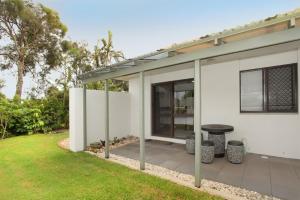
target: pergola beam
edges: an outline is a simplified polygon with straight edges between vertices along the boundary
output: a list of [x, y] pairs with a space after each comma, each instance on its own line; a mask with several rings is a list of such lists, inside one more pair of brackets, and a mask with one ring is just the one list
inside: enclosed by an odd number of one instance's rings
[[122, 76], [127, 75], [138, 73], [142, 71], [147, 71], [178, 64], [183, 63], [190, 62], [194, 60], [200, 59], [202, 60], [225, 55], [252, 50], [256, 50], [260, 48], [291, 42], [295, 41], [300, 40], [300, 28], [296, 28], [290, 29], [283, 31], [276, 32], [265, 35], [255, 37], [225, 44], [205, 49], [197, 50], [193, 52], [177, 55], [172, 57], [164, 58], [151, 62], [145, 63], [140, 65], [117, 70], [105, 73], [90, 72], [79, 77], [84, 83], [107, 79], [108, 78], [114, 78]]

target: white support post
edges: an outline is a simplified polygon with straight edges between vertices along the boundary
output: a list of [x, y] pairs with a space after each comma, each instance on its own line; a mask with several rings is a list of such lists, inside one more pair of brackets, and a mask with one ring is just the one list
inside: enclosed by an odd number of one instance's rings
[[108, 159], [109, 157], [109, 86], [108, 79], [106, 79], [105, 82], [105, 106], [104, 104], [105, 108], [105, 115], [104, 120], [105, 118], [105, 124], [104, 122], [105, 126], [105, 158]]
[[195, 60], [194, 73], [194, 122], [195, 142], [195, 186], [200, 188], [201, 184], [201, 71], [200, 60]]
[[87, 146], [87, 113], [86, 98], [86, 84], [83, 84], [83, 150], [85, 150]]
[[139, 123], [140, 141], [140, 170], [144, 170], [145, 168], [145, 137], [144, 118], [144, 73], [143, 71], [139, 73]]

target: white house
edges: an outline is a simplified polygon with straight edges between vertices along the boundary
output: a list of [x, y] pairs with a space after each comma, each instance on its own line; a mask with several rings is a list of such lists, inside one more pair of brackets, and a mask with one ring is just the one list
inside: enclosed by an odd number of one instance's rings
[[200, 149], [200, 142], [201, 124], [226, 124], [234, 126], [234, 131], [225, 135], [227, 140], [235, 139], [243, 141], [247, 152], [282, 157], [300, 159], [300, 146], [299, 86], [299, 72], [298, 68], [300, 56], [300, 9], [292, 12], [270, 18], [233, 29], [210, 35], [182, 44], [177, 44], [161, 50], [111, 65], [107, 67], [89, 72], [80, 76], [84, 85], [90, 82], [102, 80], [115, 79], [125, 80], [129, 82], [129, 92], [90, 91], [83, 88], [75, 88], [70, 90], [70, 127], [71, 147], [72, 151], [82, 151], [86, 145], [101, 139], [134, 135], [140, 137], [141, 153], [141, 169], [144, 169], [144, 139], [150, 139], [168, 141], [176, 143], [185, 143], [185, 139], [195, 132], [196, 142], [196, 174], [196, 186], [199, 185]]

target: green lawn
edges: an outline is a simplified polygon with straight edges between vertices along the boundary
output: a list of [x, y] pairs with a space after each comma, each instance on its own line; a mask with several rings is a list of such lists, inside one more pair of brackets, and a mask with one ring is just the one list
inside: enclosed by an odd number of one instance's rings
[[92, 200], [99, 199], [165, 199], [222, 199], [192, 189], [180, 186], [171, 182], [130, 169], [123, 166], [106, 161], [84, 153], [73, 153], [62, 149], [57, 146], [57, 142], [68, 135], [64, 134], [35, 135], [29, 136], [22, 136], [6, 139], [0, 142], [0, 199], [7, 200], [11, 200], [15, 199], [22, 200], [28, 200], [39, 199], [44, 200], [51, 199], [55, 200], [64, 199], [69, 199], [73, 200], [78, 199]]

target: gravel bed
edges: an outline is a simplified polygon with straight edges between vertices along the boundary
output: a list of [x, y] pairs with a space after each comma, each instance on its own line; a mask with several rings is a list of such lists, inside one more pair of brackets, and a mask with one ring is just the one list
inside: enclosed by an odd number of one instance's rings
[[[116, 148], [121, 147], [128, 144], [137, 142], [138, 141], [138, 137], [132, 136], [127, 136], [129, 137], [125, 137], [118, 139], [118, 142], [116, 142], [110, 141], [109, 149], [111, 150]], [[96, 153], [101, 153], [105, 151], [105, 146], [99, 145], [102, 147], [98, 148], [100, 147], [93, 147], [89, 146], [87, 147], [87, 151], [93, 152]]]
[[[226, 199], [239, 200], [280, 200], [277, 198], [263, 195], [254, 191], [250, 191], [245, 189], [228, 185], [210, 180], [202, 179], [201, 188], [194, 187], [194, 176], [178, 172], [148, 163], [146, 163], [145, 169], [143, 172], [166, 179], [179, 184], [189, 187], [193, 189], [207, 192], [211, 194], [220, 196]], [[116, 163], [124, 165], [135, 170], [139, 170], [139, 161], [132, 159], [120, 156], [114, 154], [110, 154], [110, 158], [108, 160]], [[89, 152], [91, 151], [86, 151], [86, 152], [105, 160], [103, 152], [99, 153]]]
[[[178, 172], [152, 164], [146, 163], [145, 169], [143, 172], [169, 180], [178, 184], [186, 186], [196, 190], [207, 192], [211, 194], [220, 196], [226, 199], [237, 200], [280, 200], [277, 198], [263, 195], [254, 191], [250, 191], [242, 188], [236, 187], [221, 183], [209, 180], [203, 179], [202, 178], [201, 187], [199, 188], [194, 187], [194, 176]], [[108, 160], [128, 167], [139, 171], [139, 161], [132, 159], [116, 155], [110, 153], [110, 157]], [[112, 149], [123, 146], [130, 143], [138, 141], [137, 137], [128, 137], [121, 142], [114, 145], [110, 145], [110, 149]], [[101, 148], [95, 152], [89, 151], [85, 151], [85, 152], [96, 156], [102, 159], [105, 159], [104, 154], [104, 150]], [[69, 149], [69, 137], [57, 143], [60, 147], [65, 149]]]

